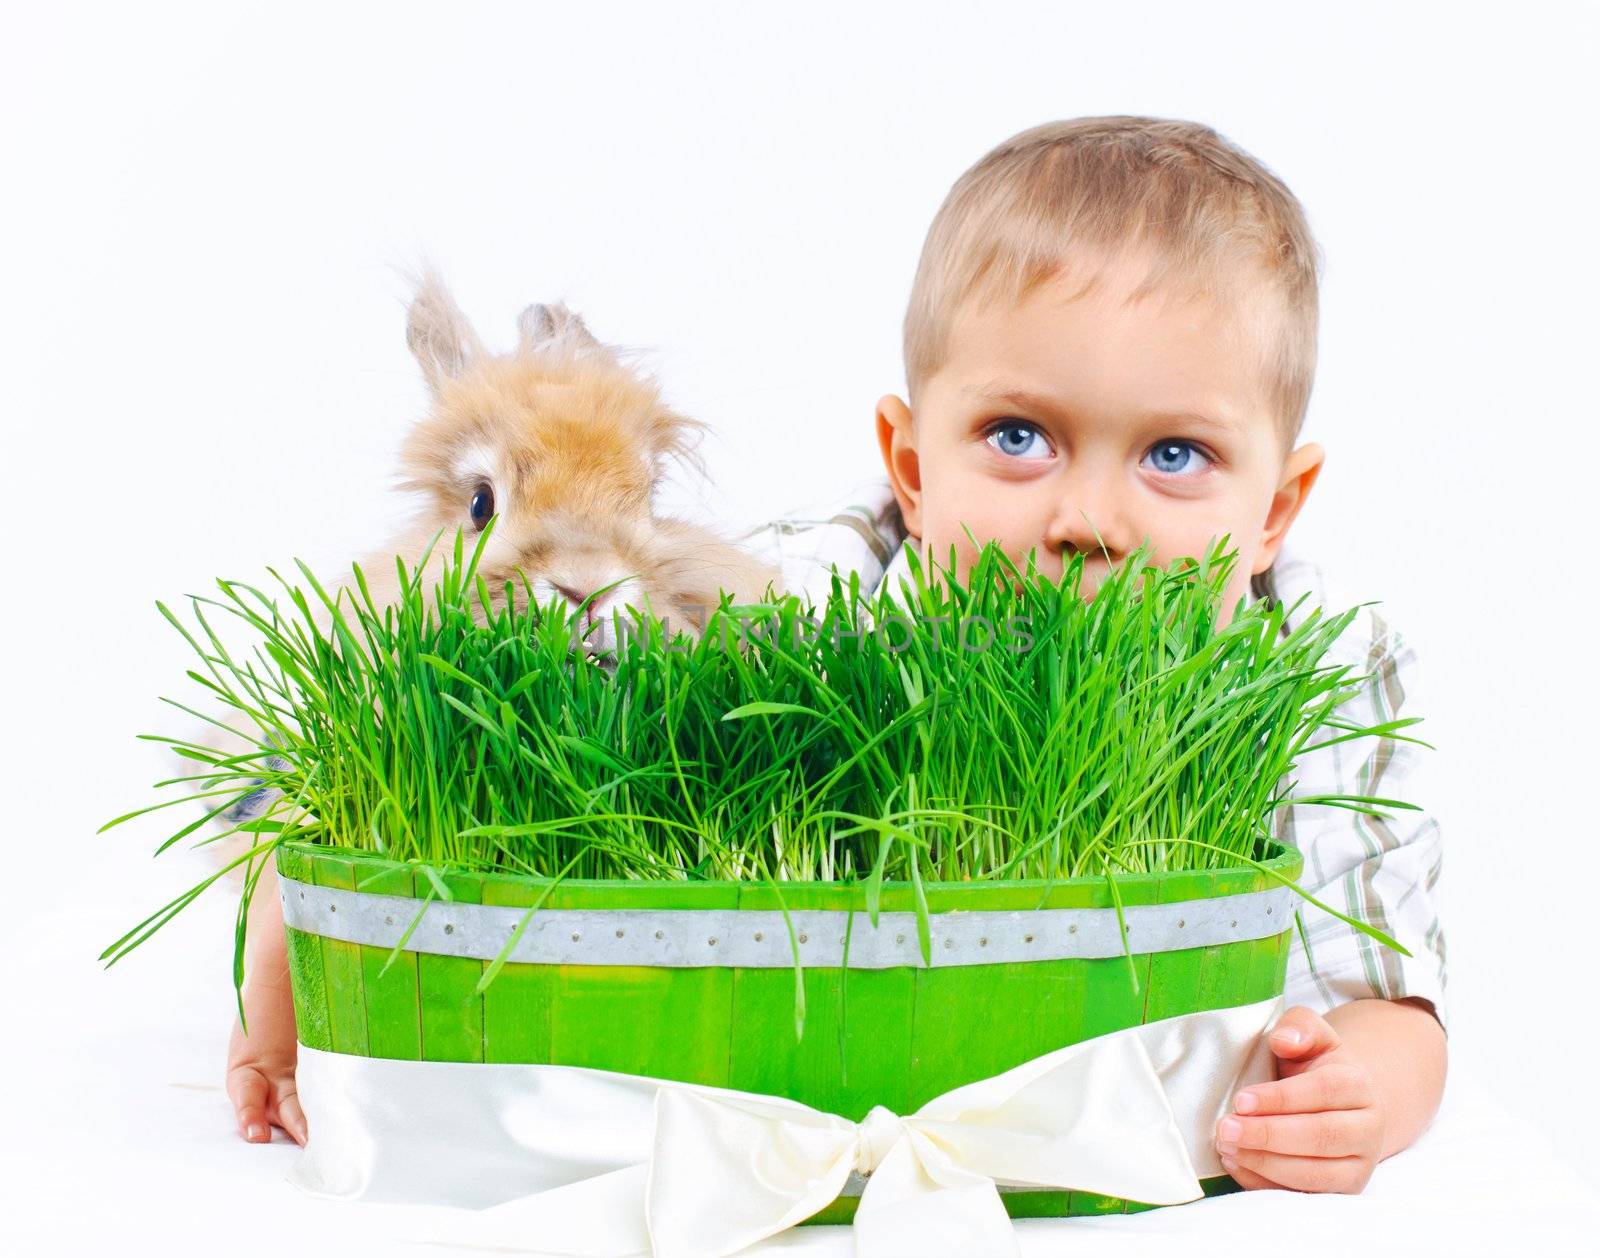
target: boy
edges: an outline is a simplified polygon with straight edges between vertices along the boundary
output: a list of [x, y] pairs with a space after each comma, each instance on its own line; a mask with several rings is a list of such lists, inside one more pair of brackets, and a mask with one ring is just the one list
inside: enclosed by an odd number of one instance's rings
[[[1072, 551], [1085, 551], [1087, 589], [1147, 535], [1161, 564], [1226, 532], [1241, 552], [1222, 612], [1242, 597], [1296, 599], [1342, 611], [1358, 602], [1327, 588], [1316, 568], [1285, 553], [1284, 538], [1322, 466], [1320, 446], [1291, 447], [1305, 413], [1316, 351], [1315, 249], [1297, 202], [1273, 176], [1203, 126], [1137, 118], [1095, 118], [1034, 128], [1002, 144], [960, 178], [934, 220], [916, 277], [904, 331], [909, 401], [881, 398], [875, 422], [888, 479], [858, 489], [819, 519], [781, 519], [749, 540], [783, 566], [787, 586], [821, 597], [833, 566], [860, 571], [865, 587], [905, 575], [908, 537], [943, 563], [953, 542], [963, 571], [974, 556], [961, 525], [1058, 576]], [[1396, 935], [1415, 955], [1405, 959], [1314, 909], [1303, 914], [1318, 965], [1291, 950], [1288, 1010], [1271, 1037], [1280, 1079], [1244, 1090], [1216, 1135], [1225, 1163], [1241, 1186], [1360, 1192], [1379, 1159], [1409, 1145], [1436, 1112], [1445, 1074], [1443, 939], [1430, 900], [1438, 869], [1438, 825], [1417, 811], [1382, 820], [1336, 808], [1285, 809], [1279, 836], [1305, 852], [1309, 891]], [[293, 1095], [294, 1031], [278, 925], [252, 934], [252, 979], [245, 998], [255, 1032], [230, 1045], [229, 1091], [247, 1139], [267, 1139], [274, 1120], [303, 1141], [305, 1124]], [[1411, 687], [1411, 650], [1369, 607], [1333, 652], [1376, 679], [1353, 703], [1363, 724], [1392, 718]], [[1413, 745], [1381, 738], [1365, 758], [1346, 743], [1302, 756], [1297, 794], [1396, 794]]]
[[[1285, 550], [1285, 538], [1324, 463], [1320, 445], [1294, 447], [1312, 386], [1317, 328], [1316, 249], [1297, 199], [1271, 173], [1208, 128], [1188, 122], [1117, 116], [1044, 124], [1009, 138], [961, 175], [935, 217], [924, 247], [903, 326], [908, 401], [888, 395], [877, 403], [876, 434], [888, 478], [861, 486], [812, 521], [782, 520], [751, 540], [783, 566], [788, 587], [823, 597], [831, 565], [859, 570], [866, 589], [907, 576], [906, 539], [927, 549], [927, 563], [947, 564], [952, 544], [963, 574], [977, 554], [962, 525], [980, 542], [998, 539], [1017, 564], [1031, 547], [1040, 570], [1057, 578], [1074, 552], [1085, 553], [1085, 592], [1147, 537], [1161, 566], [1225, 533], [1240, 553], [1220, 610], [1226, 624], [1240, 599], [1305, 600], [1337, 614], [1362, 601], [1330, 588], [1317, 567]], [[1222, 1162], [1242, 1186], [1359, 1193], [1379, 1160], [1410, 1145], [1437, 1112], [1446, 1069], [1444, 939], [1432, 898], [1441, 860], [1437, 822], [1417, 810], [1380, 818], [1351, 810], [1301, 805], [1281, 810], [1279, 838], [1303, 850], [1309, 891], [1393, 935], [1414, 954], [1408, 959], [1310, 907], [1303, 912], [1316, 967], [1294, 946], [1285, 991], [1290, 1007], [1270, 1036], [1279, 1079], [1243, 1090], [1216, 1133]], [[1365, 724], [1396, 718], [1415, 690], [1412, 649], [1369, 606], [1352, 622], [1327, 659], [1373, 675], [1346, 715]], [[1371, 738], [1305, 753], [1296, 767], [1296, 795], [1400, 795], [1414, 744]]]

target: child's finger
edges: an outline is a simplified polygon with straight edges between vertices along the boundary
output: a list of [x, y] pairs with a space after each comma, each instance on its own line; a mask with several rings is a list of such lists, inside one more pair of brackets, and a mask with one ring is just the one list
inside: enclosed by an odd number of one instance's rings
[[269, 1142], [271, 1138], [271, 1126], [267, 1115], [268, 1085], [263, 1075], [252, 1067], [241, 1067], [228, 1072], [227, 1091], [235, 1110], [237, 1124], [241, 1137], [250, 1142]]
[[1323, 1112], [1245, 1118], [1231, 1115], [1220, 1122], [1216, 1133], [1219, 1151], [1231, 1155], [1237, 1147], [1279, 1153], [1326, 1158], [1351, 1155], [1361, 1149], [1372, 1126], [1372, 1116], [1360, 1110], [1334, 1110]]
[[281, 1094], [278, 1100], [277, 1109], [279, 1123], [300, 1145], [304, 1146], [308, 1137], [307, 1123], [297, 1095], [292, 1089], [285, 1094]]
[[1260, 1083], [1241, 1090], [1235, 1097], [1234, 1112], [1243, 1115], [1290, 1114], [1363, 1108], [1374, 1103], [1371, 1081], [1365, 1072], [1343, 1063], [1327, 1063], [1279, 1080]]
[[1358, 1193], [1365, 1187], [1372, 1173], [1373, 1161], [1359, 1156], [1328, 1158], [1288, 1155], [1242, 1148], [1229, 1157], [1234, 1166], [1259, 1174], [1286, 1188], [1310, 1192]]
[[1264, 1189], [1279, 1189], [1283, 1186], [1247, 1168], [1241, 1166], [1228, 1155], [1222, 1158], [1223, 1168], [1240, 1187], [1247, 1190]]
[[1286, 1011], [1269, 1036], [1269, 1046], [1276, 1057], [1301, 1058], [1338, 1047], [1341, 1041], [1335, 1029], [1323, 1018], [1308, 1007], [1300, 1005]]

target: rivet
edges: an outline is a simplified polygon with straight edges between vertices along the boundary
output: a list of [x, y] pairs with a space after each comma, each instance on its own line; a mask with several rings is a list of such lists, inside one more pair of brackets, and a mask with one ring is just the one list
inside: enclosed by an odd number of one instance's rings
[[1269, 906], [1266, 911], [1269, 916], [1272, 912], [1272, 907]]
[[660, 940], [664, 938], [664, 933], [661, 929], [654, 932], [654, 937], [656, 940]]
[[1230, 928], [1237, 928], [1238, 924], [1236, 919], [1230, 922]]
[[982, 937], [979, 941], [979, 947], [986, 947], [988, 942], [986, 937]]
[[453, 924], [446, 923], [444, 927], [444, 933], [448, 935], [453, 934], [454, 928]]
[[330, 904], [329, 909], [330, 913], [336, 912], [337, 905]]
[[576, 942], [580, 940], [580, 932], [574, 932], [571, 936], [572, 941]]
[[895, 941], [898, 944], [904, 944], [906, 936], [903, 934], [897, 934]]
[[1078, 928], [1076, 924], [1070, 924], [1068, 930], [1069, 928], [1069, 933], [1076, 933]]
[[953, 948], [954, 944], [954, 940], [951, 938], [947, 938], [945, 942], [947, 949]]
[[713, 946], [717, 944], [717, 937], [708, 937], [708, 945]]
[[386, 925], [394, 925], [394, 919], [392, 915], [386, 916], [385, 921]]
[[303, 900], [306, 898], [306, 894], [304, 890], [301, 890], [299, 893], [300, 898]]
[[617, 929], [615, 932], [615, 937], [620, 939], [624, 937], [625, 932], [621, 929]]
[[808, 942], [808, 935], [805, 933], [800, 933], [798, 937], [798, 942], [802, 944]]
[[1034, 936], [1031, 934], [1027, 934], [1025, 937], [1025, 943], [1032, 943], [1034, 940]]
[[761, 942], [764, 937], [763, 932], [759, 931], [755, 932], [753, 937], [756, 942]]

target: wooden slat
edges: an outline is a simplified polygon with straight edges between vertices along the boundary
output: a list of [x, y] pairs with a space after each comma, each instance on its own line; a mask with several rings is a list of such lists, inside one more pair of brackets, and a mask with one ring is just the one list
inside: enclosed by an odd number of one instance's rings
[[[509, 962], [502, 967], [483, 994], [485, 1062], [550, 1063], [552, 1006], [557, 990], [557, 967]], [[482, 903], [525, 908], [533, 905], [542, 886], [524, 879], [486, 874], [482, 887]], [[483, 961], [480, 965], [485, 973], [493, 962]]]
[[[287, 958], [295, 1009], [296, 1033], [300, 1042], [322, 1051], [332, 1051], [326, 988], [324, 980], [321, 939], [286, 926], [285, 933]], [[312, 881], [310, 861], [306, 854], [291, 844], [285, 843], [276, 848], [276, 867], [279, 877], [305, 882]]]
[[[1140, 942], [1136, 935], [1130, 934], [1128, 945], [1133, 950], [1132, 969], [1137, 977], [1137, 991], [1131, 974], [1129, 960], [1122, 955], [1083, 961], [1084, 973], [1083, 1006], [1073, 1043], [1141, 1024], [1150, 975], [1150, 954], [1139, 952]], [[1160, 892], [1159, 875], [1146, 875], [1138, 878], [1118, 878], [1118, 888], [1123, 906], [1155, 903]], [[1103, 877], [1081, 884], [1080, 894], [1086, 894], [1089, 906], [1106, 909], [1114, 908], [1116, 902]]]
[[[1214, 949], [1201, 946], [1152, 954], [1142, 1022], [1149, 1023], [1195, 1011], [1205, 1006], [1196, 1003], [1202, 990], [1206, 964], [1213, 959]], [[1211, 893], [1213, 878], [1205, 872], [1180, 872], [1162, 874], [1158, 903], [1176, 903], [1205, 897]]]
[[[630, 966], [558, 966], [556, 970], [550, 1029], [552, 1061], [717, 1086], [727, 1086], [734, 971], [724, 967], [675, 968]], [[595, 884], [557, 886], [546, 903], [555, 908], [736, 908], [738, 885], [699, 882]]]
[[[321, 946], [332, 1051], [357, 1055], [369, 1055], [369, 1047], [361, 952], [359, 945], [323, 936]], [[351, 861], [331, 854], [321, 854], [314, 860], [312, 870], [316, 887], [355, 890], [355, 876]]]
[[321, 938], [286, 926], [286, 949], [295, 1009], [297, 1039], [306, 1046], [323, 1051], [333, 1051], [323, 970]]
[[[859, 1122], [876, 1103], [906, 1114], [909, 1100], [905, 1050], [911, 1035], [916, 972], [908, 967], [874, 970], [807, 967], [803, 974], [807, 1002], [802, 1039], [797, 1041], [794, 1028], [795, 982], [793, 969], [745, 968], [735, 969], [729, 1087], [786, 1096]], [[798, 884], [784, 888], [783, 903], [789, 909], [858, 910], [851, 928], [852, 946], [873, 929], [864, 908], [863, 893], [846, 888]], [[780, 902], [769, 887], [751, 885], [741, 889], [741, 909], [776, 911]], [[902, 907], [891, 900], [885, 911]]]
[[[1282, 991], [1287, 958], [1286, 942], [1293, 936], [1292, 905], [1277, 911], [1283, 914], [1283, 930], [1276, 935], [1251, 942], [1250, 946], [1246, 1000], [1253, 1001], [1265, 999]], [[1279, 885], [1269, 875], [1251, 871], [1252, 889], [1263, 890]]]
[[[385, 972], [391, 949], [365, 944], [359, 948], [364, 989], [369, 1053], [375, 1057], [408, 1060], [421, 1060], [421, 1017], [417, 954], [402, 949]], [[362, 890], [374, 894], [414, 897], [415, 892], [413, 871], [405, 865], [387, 863], [374, 869], [359, 864], [355, 869]], [[411, 919], [395, 914], [396, 923], [404, 928]]]
[[[1210, 947], [1201, 970], [1196, 1001], [1196, 1008], [1225, 1008], [1250, 1001], [1251, 979], [1254, 951], [1252, 944], [1247, 941]], [[1264, 877], [1249, 869], [1229, 871], [1208, 871], [1205, 876], [1212, 880], [1212, 893], [1217, 896], [1243, 894], [1260, 888]]]
[[[482, 960], [419, 953], [417, 957], [421, 1026], [421, 1059], [433, 1061], [484, 1061], [484, 1028], [483, 997], [475, 991], [483, 969]], [[475, 903], [481, 902], [482, 875], [447, 873], [441, 876], [456, 902]], [[426, 874], [416, 875], [419, 885]]]
[[[1022, 962], [916, 970], [916, 1011], [912, 1047], [910, 1104], [914, 1108], [955, 1087], [996, 1074], [1052, 1050], [1081, 1039], [1087, 963], [1078, 958], [1028, 963]], [[1079, 885], [996, 888], [983, 898], [984, 907], [999, 910], [1090, 906], [1094, 894]], [[933, 886], [928, 889], [929, 910], [935, 914], [974, 906], [967, 888], [955, 889]], [[936, 952], [943, 944], [935, 925], [933, 945]]]

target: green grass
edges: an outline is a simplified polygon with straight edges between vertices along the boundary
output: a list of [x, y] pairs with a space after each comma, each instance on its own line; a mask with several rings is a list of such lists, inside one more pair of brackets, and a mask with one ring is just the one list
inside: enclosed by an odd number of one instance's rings
[[[1081, 596], [1082, 555], [1055, 581], [987, 544], [966, 580], [924, 571], [913, 548], [910, 585], [863, 595], [854, 574], [838, 577], [820, 607], [792, 596], [739, 606], [726, 597], [697, 641], [641, 610], [617, 614], [618, 650], [604, 659], [574, 648], [573, 621], [562, 606], [533, 604], [526, 581], [491, 590], [476, 571], [486, 531], [469, 554], [459, 533], [436, 586], [397, 559], [403, 593], [395, 607], [375, 607], [358, 567], [348, 587], [329, 592], [302, 563], [299, 585], [272, 572], [278, 594], [222, 579], [218, 596], [192, 598], [192, 623], [157, 605], [195, 650], [200, 701], [176, 704], [188, 713], [220, 708], [228, 725], [258, 731], [254, 747], [235, 757], [166, 737], [197, 771], [163, 784], [182, 793], [102, 826], [198, 797], [215, 816], [264, 786], [282, 792], [269, 815], [245, 827], [259, 841], [236, 862], [247, 865], [246, 900], [274, 845], [290, 836], [415, 862], [437, 885], [442, 869], [497, 870], [545, 877], [863, 882], [874, 909], [883, 883], [1107, 876], [1257, 864], [1279, 807], [1312, 803], [1371, 812], [1417, 805], [1365, 796], [1291, 796], [1295, 758], [1327, 743], [1377, 735], [1422, 743], [1399, 731], [1418, 717], [1365, 727], [1339, 721], [1333, 713], [1369, 679], [1321, 660], [1360, 608], [1330, 615], [1315, 606], [1284, 636], [1285, 607], [1244, 606], [1219, 630], [1221, 596], [1238, 555], [1219, 538], [1204, 555], [1153, 566], [1144, 547], [1111, 569], [1092, 599]], [[215, 874], [153, 915], [101, 954], [115, 962], [203, 891]], [[254, 642], [248, 658], [230, 653], [213, 624], [221, 615]], [[1390, 937], [1319, 904], [1356, 928], [1398, 949]], [[161, 848], [198, 832], [203, 816], [179, 829]]]

